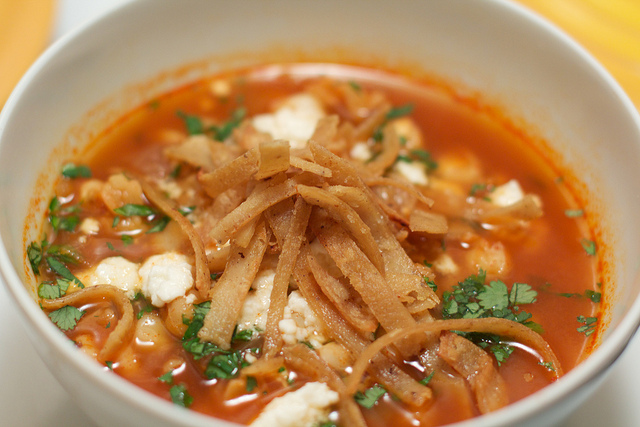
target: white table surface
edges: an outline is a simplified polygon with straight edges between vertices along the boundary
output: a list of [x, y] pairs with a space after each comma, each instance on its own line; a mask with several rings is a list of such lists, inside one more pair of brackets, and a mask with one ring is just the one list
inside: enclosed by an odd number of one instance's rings
[[[0, 426], [45, 427], [90, 427], [94, 424], [85, 416], [48, 371], [28, 340], [13, 307], [9, 304], [6, 290], [0, 286]], [[640, 336], [636, 336], [625, 353], [618, 361], [610, 374], [593, 396], [576, 411], [565, 424], [566, 427], [593, 426], [622, 427], [640, 425]], [[59, 0], [52, 41], [86, 21], [130, 0]]]

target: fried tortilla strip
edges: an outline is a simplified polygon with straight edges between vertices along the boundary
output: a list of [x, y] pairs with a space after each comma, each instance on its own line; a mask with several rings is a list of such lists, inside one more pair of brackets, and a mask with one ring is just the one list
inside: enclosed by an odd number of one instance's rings
[[253, 177], [258, 180], [264, 179], [275, 175], [281, 172], [286, 172], [290, 166], [290, 146], [288, 141], [280, 140], [273, 140], [260, 143], [259, 148], [259, 168]]
[[347, 390], [354, 393], [360, 382], [360, 378], [368, 368], [371, 359], [387, 346], [401, 339], [416, 334], [421, 334], [426, 332], [439, 333], [443, 331], [454, 331], [488, 333], [510, 338], [535, 350], [542, 358], [541, 362], [551, 363], [552, 373], [556, 379], [563, 375], [563, 371], [559, 361], [547, 342], [538, 334], [529, 328], [519, 323], [507, 319], [491, 318], [461, 319], [437, 320], [421, 323], [413, 327], [402, 330], [393, 331], [379, 338], [368, 346], [365, 350], [359, 352], [358, 360], [352, 365], [352, 372], [347, 383]]
[[446, 332], [441, 335], [439, 354], [446, 362], [467, 380], [475, 396], [478, 407], [482, 414], [497, 410], [509, 403], [504, 379], [498, 373], [492, 358], [483, 350], [468, 340], [454, 333]]
[[[294, 277], [301, 292], [318, 319], [323, 323], [324, 329], [331, 337], [355, 355], [359, 354], [366, 349], [370, 343], [351, 327], [333, 306], [319, 288], [308, 268], [306, 260], [309, 253], [308, 247], [304, 245], [298, 258], [296, 267], [294, 271]], [[401, 369], [391, 360], [383, 354], [376, 354], [373, 360], [365, 366], [366, 370], [391, 393], [399, 398], [405, 404], [415, 407], [421, 406], [432, 399], [432, 393], [429, 388], [419, 383]], [[347, 394], [352, 395], [355, 389]]]
[[362, 220], [353, 208], [335, 196], [325, 190], [319, 188], [302, 185], [297, 185], [297, 192], [310, 204], [321, 207], [337, 222], [352, 235], [362, 250], [376, 267], [380, 273], [384, 275], [384, 262], [379, 248], [368, 227]]
[[368, 172], [375, 176], [381, 176], [387, 168], [391, 167], [395, 162], [399, 154], [401, 145], [399, 137], [392, 126], [386, 126], [383, 130], [383, 137], [381, 143], [381, 150], [378, 155], [365, 166]]
[[312, 207], [305, 202], [300, 196], [295, 203], [293, 213], [278, 261], [273, 287], [270, 296], [270, 304], [267, 317], [267, 324], [265, 329], [263, 349], [264, 357], [270, 358], [276, 355], [282, 346], [282, 335], [279, 329], [278, 325], [284, 314], [284, 310], [287, 303], [287, 292], [294, 267], [301, 247], [306, 238], [306, 231]]
[[537, 196], [530, 194], [526, 194], [522, 199], [517, 202], [507, 206], [499, 206], [483, 201], [478, 201], [472, 212], [468, 215], [471, 219], [484, 222], [495, 223], [502, 223], [517, 220], [532, 220], [541, 217], [543, 213], [541, 200]]
[[[400, 301], [379, 272], [341, 226], [328, 219], [322, 222], [322, 227], [318, 226], [319, 221], [315, 217], [312, 223], [312, 229], [321, 243], [343, 273], [349, 280], [354, 289], [359, 293], [366, 304], [384, 329], [388, 332], [398, 329], [406, 328], [415, 325], [415, 321], [407, 309]], [[418, 340], [399, 342], [396, 347], [406, 356], [417, 353], [422, 343]]]
[[244, 202], [222, 219], [211, 229], [210, 234], [211, 238], [220, 243], [226, 242], [233, 234], [268, 208], [283, 200], [293, 196], [296, 192], [297, 180], [289, 179], [282, 183], [271, 186], [257, 188], [248, 196]]
[[372, 134], [382, 125], [387, 121], [387, 114], [391, 109], [391, 105], [386, 102], [379, 106], [363, 121], [356, 128], [353, 136], [355, 141], [367, 141]]
[[417, 272], [414, 262], [408, 256], [394, 235], [390, 222], [384, 213], [379, 208], [366, 191], [356, 188], [336, 185], [329, 187], [327, 191], [344, 201], [354, 208], [361, 218], [370, 228], [371, 232], [381, 251], [385, 267], [385, 278], [402, 302], [409, 303], [416, 301], [432, 301], [432, 307], [438, 304], [439, 300], [435, 292], [425, 284], [422, 275]]
[[159, 193], [148, 183], [141, 179], [139, 180], [143, 191], [148, 200], [179, 225], [182, 230], [188, 237], [193, 249], [195, 264], [195, 286], [200, 295], [205, 298], [209, 291], [211, 281], [208, 266], [208, 262], [203, 242], [193, 225], [184, 215], [173, 206], [171, 201]]
[[337, 133], [338, 127], [340, 120], [337, 115], [330, 115], [321, 118], [317, 123], [315, 130], [310, 139], [326, 147], [335, 139]]
[[404, 191], [429, 207], [433, 206], [434, 202], [433, 200], [427, 197], [418, 189], [414, 185], [407, 181], [402, 179], [383, 177], [364, 177], [363, 179], [366, 184], [371, 187], [385, 186], [394, 187]]
[[425, 211], [418, 209], [412, 211], [409, 222], [409, 227], [412, 232], [422, 232], [432, 234], [445, 234], [448, 230], [448, 225], [446, 217], [440, 214]]
[[268, 224], [276, 238], [280, 248], [284, 247], [285, 240], [292, 221], [295, 203], [292, 197], [278, 203], [264, 211], [264, 216], [267, 220]]
[[207, 264], [210, 272], [219, 272], [223, 271], [227, 262], [230, 252], [230, 245], [224, 245], [226, 246], [217, 247], [213, 249], [207, 251]]
[[257, 226], [253, 237], [247, 249], [239, 247], [232, 241], [231, 246], [231, 253], [224, 272], [212, 288], [209, 294], [211, 302], [211, 307], [204, 320], [204, 324], [197, 336], [203, 341], [211, 342], [224, 349], [230, 349], [230, 343], [237, 320], [250, 287], [255, 278], [267, 247], [268, 237], [264, 222], [260, 222]]
[[210, 171], [236, 158], [239, 153], [234, 149], [229, 146], [219, 142], [214, 141], [204, 135], [192, 135], [187, 138], [180, 144], [167, 147], [164, 151], [165, 156], [170, 159], [188, 164], [195, 167], [199, 167], [206, 171]]
[[342, 185], [362, 188], [366, 187], [354, 166], [346, 160], [332, 153], [324, 147], [310, 139], [308, 146], [313, 156], [314, 161], [318, 164], [332, 171], [332, 176], [326, 180], [331, 185]]
[[250, 243], [255, 231], [258, 221], [261, 217], [256, 217], [246, 224], [235, 234], [234, 239], [235, 244], [239, 247], [243, 248], [247, 248]]
[[198, 180], [204, 190], [211, 198], [215, 198], [225, 191], [247, 181], [259, 170], [260, 154], [257, 148], [253, 148], [242, 155], [232, 160], [220, 167], [210, 172], [202, 172], [198, 174]]
[[291, 166], [307, 172], [312, 173], [321, 177], [331, 177], [332, 173], [330, 169], [321, 166], [317, 164], [297, 156], [292, 155], [290, 160]]
[[123, 290], [111, 285], [104, 284], [87, 287], [78, 291], [53, 300], [40, 299], [40, 303], [41, 307], [46, 310], [56, 310], [69, 305], [80, 305], [101, 300], [107, 300], [113, 302], [120, 314], [120, 318], [115, 327], [109, 335], [98, 355], [98, 360], [102, 362], [110, 360], [115, 356], [117, 351], [125, 342], [130, 335], [134, 326], [134, 316], [132, 304]]
[[317, 353], [303, 344], [298, 344], [286, 347], [283, 351], [286, 364], [293, 370], [311, 378], [315, 381], [319, 381], [325, 383], [332, 389], [338, 392], [340, 396], [338, 404], [338, 410], [341, 424], [346, 426], [355, 427], [366, 427], [366, 423], [361, 412], [352, 396], [346, 394], [346, 388], [341, 378]]
[[327, 271], [313, 255], [309, 255], [307, 260], [310, 269], [317, 283], [321, 287], [322, 291], [333, 303], [346, 320], [357, 329], [362, 331], [371, 333], [375, 332], [378, 326], [378, 322], [363, 302], [361, 296], [351, 287], [346, 286]]

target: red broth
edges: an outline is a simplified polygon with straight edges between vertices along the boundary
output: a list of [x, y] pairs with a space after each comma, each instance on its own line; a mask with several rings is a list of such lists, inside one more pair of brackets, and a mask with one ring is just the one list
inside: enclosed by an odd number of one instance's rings
[[[439, 165], [429, 172], [429, 184], [417, 186], [434, 201], [433, 211], [448, 214], [449, 233], [444, 235], [409, 233], [402, 245], [416, 263], [423, 263], [431, 269], [440, 303], [430, 311], [438, 319], [452, 309], [442, 301], [466, 278], [476, 274], [485, 254], [507, 254], [500, 271], [487, 271], [487, 281], [500, 280], [510, 288], [516, 283], [526, 284], [537, 293], [534, 303], [524, 304], [516, 310], [527, 310], [567, 372], [585, 357], [594, 334], [585, 322], [598, 317], [601, 280], [596, 258], [591, 251], [592, 236], [579, 203], [556, 168], [540, 155], [530, 137], [498, 117], [426, 83], [379, 71], [319, 64], [314, 66], [265, 67], [241, 70], [209, 78], [173, 91], [131, 112], [98, 138], [73, 163], [89, 166], [92, 177], [60, 178], [54, 191], [63, 207], [78, 206], [59, 215], [78, 217], [78, 225], [88, 218], [98, 219], [101, 227], [95, 232], [52, 230], [50, 223], [45, 224], [49, 247], [66, 244], [79, 254], [78, 262], [65, 264], [71, 273], [78, 275], [110, 256], [121, 256], [135, 263], [168, 249], [190, 255], [189, 241], [172, 221], [162, 232], [146, 234], [144, 221], [114, 215], [100, 199], [86, 196], [89, 180], [107, 181], [113, 173], [123, 172], [130, 177], [146, 176], [153, 181], [197, 173], [197, 168], [185, 164], [179, 171], [177, 162], [163, 155], [165, 149], [187, 138], [186, 117], [198, 117], [215, 124], [226, 122], [241, 107], [248, 117], [271, 111], [285, 98], [306, 89], [322, 97], [322, 75], [331, 72], [336, 81], [348, 82], [355, 91], [380, 91], [394, 107], [412, 105], [409, 116], [422, 134], [424, 145], [418, 149]], [[186, 405], [196, 411], [240, 423], [250, 423], [270, 401], [312, 379], [286, 371], [262, 379], [249, 391], [228, 397], [233, 379], [207, 379], [203, 374], [209, 358], [196, 359], [183, 348], [182, 335], [163, 324], [170, 314], [167, 306], [155, 308], [142, 296], [132, 301], [136, 322], [156, 323], [143, 341], [137, 331], [106, 364], [113, 372], [145, 390], [170, 401], [172, 387], [179, 383], [193, 400]], [[435, 397], [421, 408], [412, 408], [387, 393], [370, 408], [360, 407], [368, 426], [441, 425], [480, 415], [470, 386], [449, 367], [442, 376], [459, 380], [430, 382]], [[463, 213], [451, 214], [441, 207], [451, 205], [450, 196], [463, 200], [491, 199], [492, 191], [510, 180], [516, 180], [524, 192], [537, 195], [545, 213], [539, 218], [508, 225], [491, 225], [470, 221]], [[528, 348], [509, 341], [512, 352], [501, 364], [494, 358], [494, 367], [505, 382], [508, 402], [515, 402], [543, 388], [554, 380], [553, 375]], [[85, 312], [75, 326], [64, 333], [82, 349], [95, 357], [122, 315], [116, 306], [105, 299], [78, 307]], [[327, 113], [346, 118], [352, 114], [344, 103], [331, 104], [326, 98], [324, 106]], [[54, 281], [61, 276], [51, 265], [40, 264], [41, 281]], [[261, 347], [262, 337], [234, 343], [235, 350]], [[425, 367], [413, 368], [414, 363], [404, 365], [408, 373], [418, 379], [424, 376]], [[199, 193], [189, 199], [198, 209], [208, 204]], [[455, 265], [455, 272], [434, 266], [446, 258]], [[161, 380], [173, 368], [171, 380]], [[214, 86], [222, 80], [229, 86]], [[67, 293], [77, 290], [72, 284]]]

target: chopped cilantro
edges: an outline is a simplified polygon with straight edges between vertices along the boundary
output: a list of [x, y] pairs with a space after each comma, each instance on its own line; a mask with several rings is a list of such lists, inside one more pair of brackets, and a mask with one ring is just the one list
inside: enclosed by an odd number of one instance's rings
[[67, 305], [59, 309], [49, 313], [49, 317], [61, 330], [65, 331], [73, 329], [76, 325], [78, 320], [83, 316], [85, 312], [80, 310], [75, 307]]
[[355, 401], [360, 405], [365, 408], [370, 409], [375, 405], [379, 398], [383, 396], [387, 392], [384, 388], [377, 384], [367, 389], [366, 389], [364, 393], [358, 391], [354, 396]]
[[477, 183], [473, 183], [475, 184], [472, 184], [469, 194], [469, 195], [473, 197], [474, 196], [478, 193], [487, 189], [487, 184]]
[[249, 329], [242, 330], [238, 331], [237, 326], [236, 324], [236, 327], [233, 333], [232, 337], [232, 341], [249, 341], [251, 340], [253, 335], [253, 331]]
[[173, 384], [173, 371], [171, 370], [159, 377], [158, 376], [158, 380], [164, 383], [171, 385]]
[[[486, 272], [481, 269], [478, 274], [469, 276], [449, 291], [443, 292], [443, 318], [448, 319], [497, 317], [503, 318], [521, 323], [536, 331], [541, 333], [542, 329], [540, 325], [530, 320], [532, 314], [520, 310], [519, 305], [536, 302], [537, 294], [529, 285], [521, 283], [514, 283], [510, 291], [505, 283], [499, 280], [493, 281], [488, 285], [485, 284]], [[502, 363], [514, 350], [509, 346], [500, 342], [500, 337], [495, 335], [468, 333], [460, 333], [475, 343], [489, 349], [494, 355], [498, 363]]]
[[115, 216], [113, 221], [112, 224], [112, 228], [114, 228], [119, 224], [120, 220], [120, 216]]
[[582, 315], [577, 317], [578, 322], [585, 324], [577, 328], [577, 332], [583, 333], [587, 336], [590, 336], [594, 332], [597, 325], [597, 317], [586, 317]]
[[110, 242], [106, 242], [106, 246], [112, 251], [115, 251], [116, 250], [112, 243]]
[[426, 285], [430, 287], [434, 292], [436, 292], [438, 288], [434, 281], [427, 276], [423, 276], [423, 279]]
[[217, 378], [224, 379], [229, 379], [237, 377], [240, 371], [240, 366], [242, 361], [242, 357], [240, 351], [235, 351], [231, 352], [224, 352], [228, 354], [222, 354], [222, 353], [214, 355], [210, 360], [205, 370], [205, 374], [206, 378], [211, 379]]
[[593, 256], [596, 254], [596, 246], [595, 242], [585, 238], [583, 238], [580, 243], [588, 255]]
[[109, 361], [105, 361], [105, 365], [112, 371], [113, 371], [113, 363], [115, 362]]
[[194, 211], [196, 207], [194, 206], [189, 206], [185, 207], [182, 207], [177, 210], [184, 216], [186, 216], [190, 214]]
[[152, 233], [160, 232], [164, 230], [169, 222], [170, 222], [170, 217], [166, 216], [162, 216], [159, 220], [155, 221], [150, 229], [146, 232], [147, 234]]
[[186, 128], [189, 135], [204, 134], [204, 126], [200, 118], [196, 116], [187, 114], [181, 111], [177, 111], [177, 116], [183, 120]]
[[43, 239], [41, 246], [36, 242], [31, 242], [27, 249], [27, 255], [34, 274], [39, 275], [40, 273], [39, 266], [42, 261], [43, 257], [43, 247], [47, 244], [46, 239]]
[[255, 377], [251, 376], [247, 376], [246, 379], [246, 388], [247, 392], [252, 392], [257, 386], [257, 381]]
[[133, 243], [134, 242], [134, 238], [132, 236], [128, 235], [122, 235], [121, 238], [122, 241], [125, 247]]
[[181, 385], [175, 385], [170, 388], [169, 392], [173, 403], [180, 406], [187, 408], [191, 405], [193, 401], [193, 397], [189, 394], [184, 385], [180, 384]]
[[74, 231], [80, 219], [76, 214], [80, 209], [78, 205], [72, 205], [64, 207], [58, 196], [54, 196], [50, 202], [49, 207], [49, 213], [48, 218], [50, 223], [54, 230], [58, 231], [62, 230], [72, 232]]
[[591, 300], [591, 301], [595, 303], [599, 303], [601, 300], [601, 293], [596, 291], [590, 290], [585, 290], [584, 294], [578, 293], [559, 293], [558, 295], [563, 297], [572, 298], [570, 297], [587, 298]]
[[431, 380], [433, 377], [435, 373], [435, 370], [434, 370], [427, 376], [418, 382], [421, 384], [426, 386]]
[[152, 306], [148, 304], [142, 307], [137, 314], [137, 319], [141, 319], [145, 313], [151, 313], [153, 310], [153, 306]]
[[544, 367], [548, 370], [554, 372], [555, 372], [555, 370], [552, 363], [550, 362], [546, 362], [546, 361], [544, 362], [539, 362], [538, 364]]
[[178, 164], [169, 174], [170, 177], [176, 179], [180, 174], [182, 168], [182, 164]]
[[246, 115], [246, 110], [243, 108], [239, 108], [233, 112], [231, 118], [227, 122], [220, 126], [212, 126], [207, 130], [212, 133], [214, 139], [221, 142], [227, 139], [231, 134], [236, 127], [238, 127]]
[[356, 82], [352, 80], [351, 79], [348, 83], [351, 88], [358, 92], [362, 90], [362, 87]]
[[515, 348], [507, 344], [502, 342], [497, 343], [489, 346], [489, 350], [493, 353], [499, 366], [512, 354]]
[[90, 178], [92, 175], [91, 171], [89, 167], [85, 165], [76, 165], [73, 163], [68, 163], [62, 166], [62, 175], [67, 178], [73, 179], [78, 178]]
[[410, 103], [401, 106], [395, 107], [389, 110], [385, 116], [386, 120], [390, 120], [411, 114], [414, 109], [414, 105]]
[[580, 217], [584, 215], [584, 211], [581, 209], [568, 209], [564, 211], [565, 215], [566, 216], [570, 218]]
[[118, 208], [113, 211], [119, 215], [127, 217], [134, 216], [141, 216], [145, 217], [150, 216], [156, 214], [156, 211], [152, 208], [150, 206], [137, 204], [126, 204]]

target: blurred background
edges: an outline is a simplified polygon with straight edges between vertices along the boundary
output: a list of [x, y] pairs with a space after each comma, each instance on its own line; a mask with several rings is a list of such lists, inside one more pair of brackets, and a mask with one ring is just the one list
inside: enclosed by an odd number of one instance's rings
[[[5, 296], [5, 290], [0, 286], [0, 396], [0, 425], [34, 427], [92, 426], [90, 420], [77, 409], [66, 393], [50, 374], [41, 360], [35, 353]], [[585, 47], [613, 76], [626, 91], [636, 107], [640, 109], [640, 0], [513, 0], [519, 2], [553, 22]], [[86, 22], [123, 4], [134, 0], [0, 0], [0, 109], [20, 78], [45, 48], [65, 34]], [[640, 425], [640, 406], [637, 401], [640, 381], [640, 336], [636, 336], [609, 376], [594, 395], [565, 423], [564, 427], [594, 426], [623, 427]]]
[[[640, 0], [516, 0], [549, 19], [573, 37], [601, 62], [627, 92], [636, 106], [640, 108]], [[45, 48], [63, 34], [86, 21], [130, 0], [0, 0], [0, 106], [4, 104], [12, 89], [30, 65]]]

